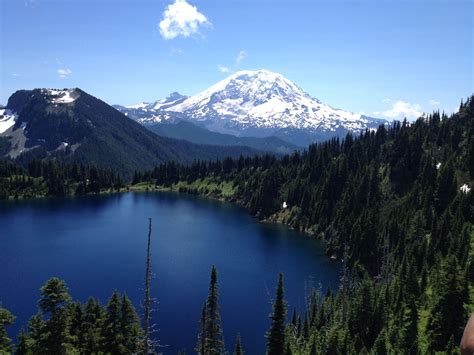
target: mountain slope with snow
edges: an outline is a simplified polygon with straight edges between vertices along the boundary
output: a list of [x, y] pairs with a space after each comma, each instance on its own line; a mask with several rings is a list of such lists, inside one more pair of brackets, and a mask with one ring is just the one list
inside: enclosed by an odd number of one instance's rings
[[358, 133], [362, 130], [374, 128], [386, 121], [334, 108], [312, 97], [295, 84], [280, 74], [264, 70], [256, 71], [239, 71], [198, 94], [190, 97], [180, 96], [177, 100], [165, 99], [163, 103], [151, 104], [142, 109], [134, 110], [129, 116], [144, 124], [153, 124], [179, 120], [188, 120], [214, 131], [233, 134], [239, 136], [263, 136], [276, 135], [298, 141], [300, 133], [305, 137], [304, 142], [324, 139], [336, 135], [342, 135], [348, 132]]

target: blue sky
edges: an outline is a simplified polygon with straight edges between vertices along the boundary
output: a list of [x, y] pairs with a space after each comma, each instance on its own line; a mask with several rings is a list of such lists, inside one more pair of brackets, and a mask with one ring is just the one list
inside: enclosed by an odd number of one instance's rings
[[194, 1], [176, 0], [2, 0], [0, 7], [0, 103], [6, 103], [10, 94], [19, 89], [41, 87], [79, 87], [111, 104], [128, 104], [159, 99], [174, 91], [189, 95], [195, 94], [240, 69], [267, 69], [281, 73], [313, 96], [335, 107], [385, 118], [415, 117], [419, 112], [440, 109], [452, 112], [462, 99], [474, 92], [473, 47], [473, 2], [456, 0], [396, 1], [381, 0], [361, 1], [276, 0], [271, 1], [231, 0]]

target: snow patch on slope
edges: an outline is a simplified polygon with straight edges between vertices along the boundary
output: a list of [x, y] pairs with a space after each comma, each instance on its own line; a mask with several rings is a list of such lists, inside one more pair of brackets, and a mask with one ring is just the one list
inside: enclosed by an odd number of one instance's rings
[[138, 104], [133, 105], [125, 106], [126, 108], [131, 109], [142, 109], [148, 106], [150, 103], [143, 102]]
[[8, 109], [0, 109], [0, 133], [4, 132], [14, 125], [16, 120], [18, 116], [17, 114]]
[[166, 111], [177, 112], [197, 121], [220, 120], [242, 128], [297, 128], [301, 129], [334, 131], [341, 128], [353, 131], [366, 128], [369, 120], [360, 114], [345, 111], [331, 107], [312, 97], [295, 84], [280, 74], [264, 70], [257, 71], [240, 71], [221, 81], [202, 92], [185, 100], [180, 104], [169, 107]]
[[75, 89], [65, 89], [61, 90], [55, 89], [42, 89], [41, 92], [49, 97], [49, 101], [53, 104], [66, 104], [74, 102], [80, 95]]

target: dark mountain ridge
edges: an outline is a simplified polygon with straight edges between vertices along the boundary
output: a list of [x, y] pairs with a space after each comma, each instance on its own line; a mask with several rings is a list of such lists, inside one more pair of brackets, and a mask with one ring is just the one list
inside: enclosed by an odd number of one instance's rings
[[18, 161], [28, 161], [34, 158], [52, 158], [68, 161], [72, 160], [114, 170], [128, 176], [135, 170], [142, 170], [163, 162], [174, 160], [186, 164], [198, 159], [215, 159], [227, 156], [251, 155], [258, 152], [254, 149], [243, 147], [222, 147], [198, 145], [184, 141], [158, 136], [124, 115], [104, 102], [88, 94], [80, 88], [62, 90], [48, 89], [20, 90], [16, 92], [9, 98], [6, 110], [14, 119], [13, 125], [1, 133], [3, 154]]
[[245, 146], [265, 152], [280, 154], [288, 154], [296, 150], [301, 148], [285, 141], [277, 137], [272, 136], [259, 138], [260, 137], [240, 137], [229, 134], [225, 134], [211, 131], [187, 121], [179, 121], [176, 123], [167, 123], [148, 125], [144, 126], [158, 135], [178, 139], [183, 139], [190, 142], [198, 144], [229, 146]]

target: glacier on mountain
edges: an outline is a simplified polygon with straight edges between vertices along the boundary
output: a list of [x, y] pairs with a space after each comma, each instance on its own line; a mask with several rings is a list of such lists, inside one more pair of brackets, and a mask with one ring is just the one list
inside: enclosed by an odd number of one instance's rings
[[174, 93], [164, 100], [160, 100], [142, 107], [135, 105], [133, 109], [125, 109], [121, 106], [114, 106], [123, 112], [127, 112], [128, 116], [143, 124], [154, 124], [179, 120], [187, 120], [215, 131], [232, 133], [236, 135], [271, 135], [278, 131], [280, 135], [293, 134], [298, 131], [308, 134], [318, 133], [321, 137], [350, 132], [357, 133], [366, 129], [373, 129], [387, 121], [334, 108], [311, 96], [283, 75], [263, 69], [256, 71], [245, 70], [237, 72], [196, 95], [189, 97]]

